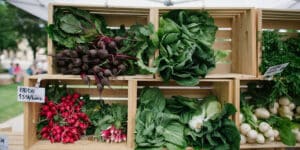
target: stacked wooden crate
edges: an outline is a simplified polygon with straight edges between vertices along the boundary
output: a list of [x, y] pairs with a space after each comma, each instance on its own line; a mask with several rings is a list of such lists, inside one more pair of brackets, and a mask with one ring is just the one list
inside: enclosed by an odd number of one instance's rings
[[[53, 23], [53, 10], [57, 7], [76, 7], [90, 12], [104, 16], [105, 20], [110, 27], [116, 27], [123, 23], [127, 27], [136, 23], [145, 24], [150, 22], [154, 24], [155, 28], [158, 29], [159, 23], [159, 18], [162, 14], [174, 9], [192, 9], [196, 11], [207, 10], [215, 20], [216, 24], [219, 28], [216, 35], [216, 41], [213, 47], [222, 50], [231, 50], [231, 53], [227, 59], [231, 63], [227, 64], [217, 64], [217, 66], [207, 77], [207, 79], [201, 79], [200, 84], [192, 87], [183, 87], [176, 84], [172, 81], [167, 85], [163, 83], [158, 75], [144, 75], [122, 76], [114, 78], [111, 82], [113, 89], [104, 89], [103, 97], [106, 97], [108, 102], [117, 102], [112, 100], [120, 99], [124, 101], [116, 101], [128, 104], [128, 120], [127, 143], [115, 144], [97, 142], [95, 141], [81, 140], [73, 144], [52, 144], [48, 141], [42, 141], [37, 139], [36, 132], [36, 126], [38, 119], [40, 104], [26, 103], [24, 108], [25, 124], [24, 146], [25, 150], [52, 149], [68, 149], [76, 150], [87, 149], [91, 150], [96, 149], [111, 150], [116, 149], [121, 150], [134, 149], [135, 118], [136, 114], [138, 94], [140, 88], [146, 86], [160, 87], [166, 96], [177, 95], [200, 98], [212, 93], [218, 96], [221, 101], [232, 103], [238, 108], [238, 112], [232, 119], [239, 125], [240, 92], [247, 82], [262, 79], [259, 72], [260, 56], [260, 35], [262, 28], [300, 29], [300, 13], [294, 12], [263, 10], [258, 10], [251, 8], [148, 8], [135, 8], [113, 7], [82, 5], [77, 5], [58, 3], [49, 4], [49, 23]], [[84, 84], [79, 75], [63, 75], [57, 74], [53, 59], [50, 55], [48, 58], [49, 67], [48, 71], [50, 75], [38, 76], [32, 76], [26, 79], [25, 86], [34, 86], [38, 78], [42, 77], [42, 86], [51, 81], [60, 81], [67, 84], [69, 88], [72, 88], [81, 94], [89, 94], [97, 98], [98, 94], [96, 87], [82, 88]], [[285, 147], [281, 142], [266, 146], [256, 145], [246, 145], [240, 147], [242, 148], [260, 148]], [[52, 55], [55, 54], [55, 48], [51, 39], [48, 39], [48, 53]], [[283, 24], [278, 19], [287, 20]], [[148, 62], [152, 62], [155, 58], [151, 58]], [[93, 78], [91, 82], [96, 82]], [[79, 88], [75, 86], [81, 85]]]

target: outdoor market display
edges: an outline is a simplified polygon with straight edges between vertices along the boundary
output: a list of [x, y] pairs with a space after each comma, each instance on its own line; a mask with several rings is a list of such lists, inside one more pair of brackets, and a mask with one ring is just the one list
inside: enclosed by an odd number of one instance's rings
[[[260, 39], [256, 39], [256, 14], [260, 17], [259, 10], [242, 8], [232, 9], [184, 9], [155, 8], [151, 9], [139, 8], [108, 8], [93, 6], [51, 5], [49, 9], [50, 18], [47, 30], [50, 39], [48, 44], [50, 72], [42, 81], [41, 86], [46, 88], [46, 100], [44, 104], [25, 103], [24, 115], [26, 131], [24, 141], [24, 148], [32, 150], [43, 149], [97, 149], [104, 150], [109, 149], [126, 150], [130, 149], [143, 150], [183, 150], [187, 149], [228, 150], [259, 148], [266, 144], [264, 148], [273, 148], [271, 144], [276, 144], [282, 147], [290, 146], [299, 147], [300, 139], [300, 63], [300, 35], [284, 37], [278, 30], [264, 30]], [[261, 75], [270, 67], [285, 63], [290, 63], [281, 73], [275, 75], [271, 81], [264, 80]], [[34, 86], [38, 81], [38, 77], [33, 76], [26, 79], [25, 86]], [[259, 44], [261, 40], [262, 52], [256, 49]]]

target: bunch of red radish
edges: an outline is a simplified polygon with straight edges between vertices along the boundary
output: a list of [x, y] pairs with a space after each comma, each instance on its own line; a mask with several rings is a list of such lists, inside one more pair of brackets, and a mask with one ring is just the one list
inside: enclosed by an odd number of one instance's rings
[[137, 60], [136, 58], [128, 55], [122, 54], [118, 52], [118, 47], [122, 46], [122, 42], [123, 38], [118, 36], [114, 38], [102, 35], [99, 35], [88, 47], [80, 46], [73, 50], [66, 49], [59, 52], [55, 55], [55, 57], [57, 68], [60, 73], [67, 74], [81, 75], [82, 79], [88, 83], [90, 79], [87, 75], [94, 75], [97, 83], [97, 86], [100, 92], [103, 90], [104, 86], [108, 85], [109, 87], [109, 82], [108, 77], [112, 76], [116, 76], [123, 73], [128, 67], [126, 60]]
[[125, 142], [127, 138], [126, 137], [126, 133], [125, 135], [121, 129], [114, 128], [116, 127], [112, 125], [107, 128], [107, 129], [102, 131], [101, 134], [102, 139], [106, 142], [108, 143], [112, 142], [110, 143], [119, 143], [124, 141]]
[[85, 104], [81, 99], [80, 101], [80, 95], [76, 93], [72, 94], [72, 95], [68, 94], [67, 96], [61, 98], [60, 102], [56, 104], [52, 101], [46, 98], [46, 102], [41, 108], [40, 115], [46, 117], [48, 124], [42, 128], [39, 133], [43, 139], [47, 139], [51, 141], [51, 143], [57, 142], [68, 143], [73, 143], [80, 139], [81, 135], [83, 135], [90, 124], [90, 121], [87, 115], [81, 111], [81, 107]]

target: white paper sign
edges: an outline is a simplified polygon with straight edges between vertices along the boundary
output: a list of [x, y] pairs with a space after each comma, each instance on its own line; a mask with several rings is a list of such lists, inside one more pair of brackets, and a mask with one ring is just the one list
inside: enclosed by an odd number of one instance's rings
[[22, 86], [18, 86], [18, 101], [23, 102], [29, 102], [44, 103], [45, 101], [45, 88], [29, 87]]
[[7, 136], [3, 135], [0, 135], [0, 150], [8, 150], [8, 141]]
[[289, 63], [284, 63], [286, 64], [282, 64], [270, 67], [268, 69], [264, 74], [265, 77], [271, 77], [275, 75], [276, 74], [280, 73], [287, 67]]

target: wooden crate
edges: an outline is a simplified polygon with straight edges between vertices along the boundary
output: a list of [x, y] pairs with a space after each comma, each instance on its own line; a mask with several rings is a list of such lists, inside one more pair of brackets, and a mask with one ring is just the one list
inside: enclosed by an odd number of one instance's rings
[[[82, 140], [77, 141], [75, 144], [66, 144], [56, 143], [52, 144], [47, 140], [38, 140], [36, 133], [36, 126], [38, 122], [39, 113], [41, 104], [37, 103], [24, 103], [24, 109], [24, 148], [26, 150], [44, 150], [48, 149], [51, 150], [55, 149], [74, 150], [82, 150], [86, 149], [91, 150], [95, 149], [100, 150], [123, 150], [132, 149], [134, 142], [132, 135], [134, 134], [134, 128], [135, 113], [131, 113], [135, 110], [136, 99], [136, 95], [134, 95], [137, 84], [135, 80], [110, 80], [112, 89], [105, 89], [103, 92], [101, 97], [109, 103], [124, 103], [128, 105], [128, 116], [127, 143], [103, 143], [94, 141]], [[41, 86], [45, 86], [46, 83], [50, 83], [60, 81], [63, 83], [67, 84], [67, 88], [72, 89], [77, 92], [81, 94], [89, 94], [91, 98], [99, 98], [99, 94], [96, 87], [92, 84], [89, 88], [81, 79], [80, 77], [72, 77], [61, 75], [45, 75], [41, 76], [32, 76], [26, 79], [24, 85], [30, 87], [35, 86], [38, 78], [42, 78]], [[96, 80], [92, 79], [92, 83]]]
[[23, 150], [23, 143], [24, 139], [23, 137], [23, 133], [19, 132], [14, 133], [16, 132], [6, 131], [0, 131], [0, 135], [5, 135], [7, 137], [8, 143], [8, 149], [11, 150]]
[[[48, 23], [51, 24], [53, 23], [54, 8], [65, 7], [73, 7], [88, 11], [93, 14], [98, 14], [104, 17], [105, 20], [109, 28], [110, 27], [116, 28], [120, 27], [120, 25], [124, 24], [126, 28], [137, 23], [146, 25], [150, 22], [155, 24], [156, 21], [154, 15], [158, 11], [154, 9], [144, 8], [136, 8], [114, 7], [108, 7], [104, 5], [83, 5], [67, 3], [50, 3], [48, 7]], [[53, 57], [52, 56], [48, 56], [48, 74], [57, 74], [56, 68]], [[52, 40], [48, 37], [48, 54], [52, 55], [56, 53], [55, 47]], [[124, 79], [143, 78], [152, 78], [155, 76], [151, 75], [133, 75], [131, 76], [123, 76]], [[152, 64], [154, 58], [149, 59], [149, 64]]]
[[163, 13], [166, 13], [173, 9], [183, 9], [199, 11], [208, 11], [211, 16], [215, 19], [215, 23], [218, 27], [218, 30], [216, 34], [216, 40], [212, 48], [222, 50], [231, 50], [231, 52], [227, 59], [231, 62], [230, 63], [224, 64], [217, 64], [215, 69], [206, 76], [206, 78], [255, 78], [258, 70], [258, 66], [256, 60], [256, 30], [255, 9], [251, 8], [187, 8], [177, 8], [160, 8], [159, 13], [160, 17]]
[[[241, 122], [239, 119], [240, 109], [240, 92], [243, 92], [247, 90], [247, 84], [251, 82], [258, 82], [262, 80], [250, 79], [244, 80], [236, 79], [234, 81], [234, 98], [236, 103], [235, 105], [238, 109], [238, 113], [237, 111], [235, 120], [238, 126], [238, 128]], [[250, 150], [260, 149], [277, 150], [283, 150], [286, 148], [293, 148], [300, 149], [300, 144], [298, 143], [294, 146], [288, 146], [279, 141], [274, 141], [274, 142], [262, 144], [244, 144], [240, 146], [241, 149]]]
[[[283, 31], [278, 33], [283, 34], [285, 39], [286, 38], [297, 36], [299, 34], [300, 26], [300, 10], [290, 10], [270, 9], [258, 9], [256, 13], [257, 17], [257, 34], [258, 38], [257, 43], [257, 64], [260, 65], [261, 61], [262, 52], [261, 51], [262, 45], [261, 41], [262, 35], [262, 31], [265, 30], [279, 30]], [[258, 70], [258, 76], [261, 76], [261, 74]], [[288, 32], [284, 31], [288, 30]]]
[[[198, 98], [200, 99], [204, 97], [212, 94], [217, 96], [219, 101], [222, 103], [234, 103], [233, 94], [233, 80], [227, 79], [204, 79], [200, 81], [199, 85], [195, 86], [180, 86], [173, 81], [172, 81], [168, 84], [165, 83], [157, 79], [147, 79], [143, 80], [138, 80], [138, 85], [137, 83], [138, 91], [138, 96], [141, 89], [146, 86], [151, 87], [157, 87], [161, 90], [165, 97], [169, 98], [172, 96], [176, 96], [178, 95], [193, 98]], [[191, 148], [187, 148], [187, 150], [189, 149]]]

